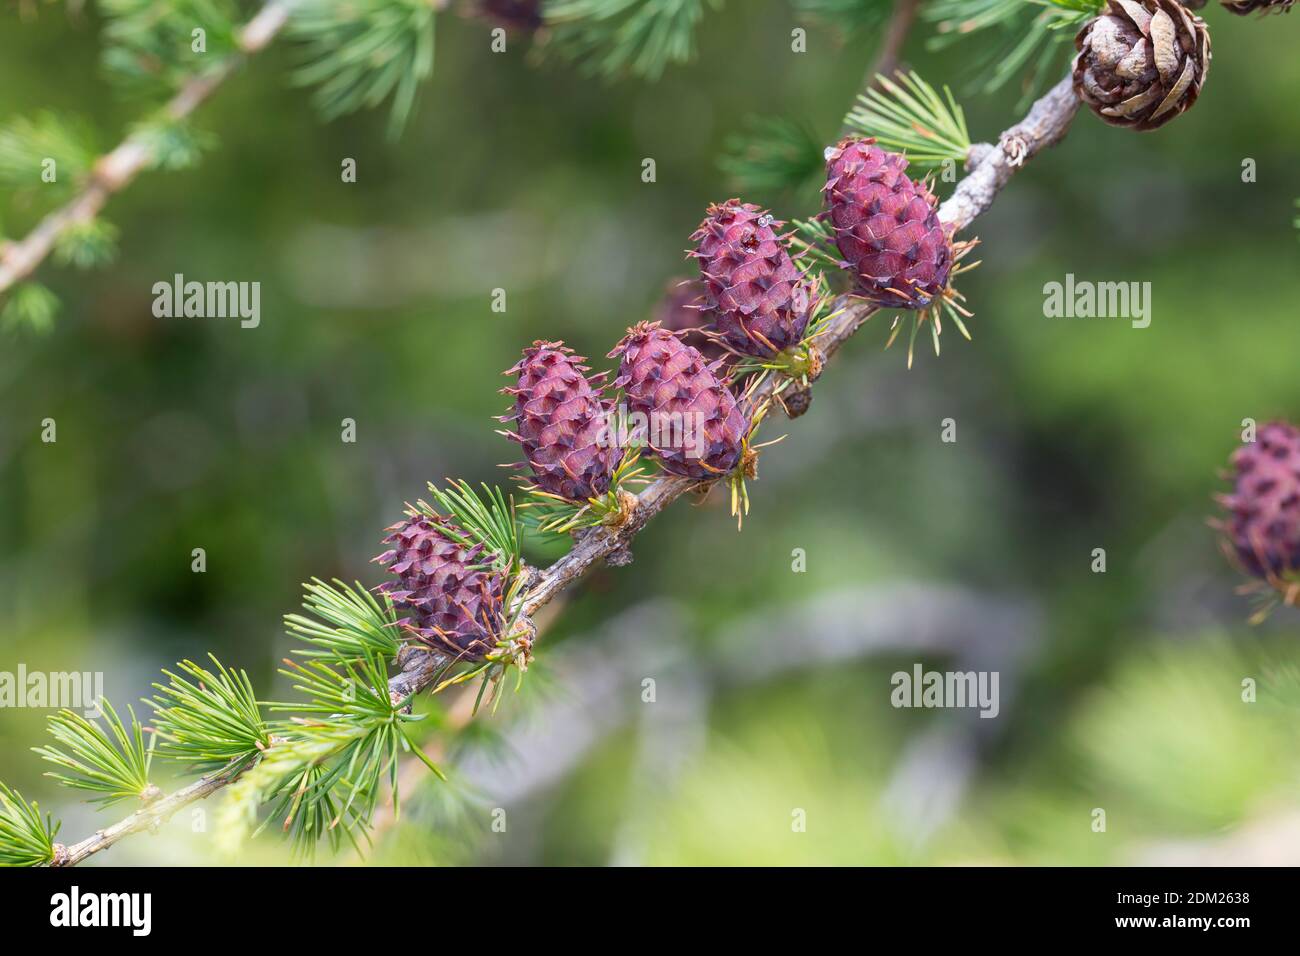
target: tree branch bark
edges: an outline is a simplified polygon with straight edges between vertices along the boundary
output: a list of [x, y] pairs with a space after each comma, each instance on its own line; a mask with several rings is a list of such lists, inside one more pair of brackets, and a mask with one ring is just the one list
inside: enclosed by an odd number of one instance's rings
[[[1068, 76], [1035, 102], [1023, 120], [1003, 132], [997, 145], [977, 144], [971, 148], [967, 175], [939, 209], [940, 219], [960, 232], [988, 208], [1011, 177], [1030, 157], [1063, 139], [1078, 108]], [[626, 522], [617, 528], [596, 527], [581, 535], [569, 552], [545, 569], [528, 569], [532, 578], [519, 600], [519, 608], [528, 619], [579, 579], [598, 562], [626, 549], [649, 521], [696, 484], [690, 480], [663, 475], [650, 482], [637, 497], [637, 503]], [[54, 865], [72, 865], [108, 847], [126, 835], [149, 829], [189, 804], [202, 799], [237, 779], [241, 772], [225, 770], [212, 774], [145, 807], [113, 826], [69, 847], [58, 846]], [[389, 680], [390, 697], [398, 701], [428, 688], [450, 659], [442, 652], [411, 647], [402, 655], [400, 672]], [[827, 361], [879, 309], [854, 296], [843, 296], [835, 303], [838, 314], [830, 321], [818, 344]], [[755, 390], [750, 399], [751, 410], [774, 396], [778, 383], [772, 375]]]
[[56, 867], [74, 866], [94, 854], [108, 848], [124, 837], [136, 833], [154, 830], [185, 806], [203, 799], [237, 779], [245, 767], [237, 767], [216, 771], [170, 794], [161, 797], [115, 824], [71, 845], [55, 844], [55, 855], [50, 865]]

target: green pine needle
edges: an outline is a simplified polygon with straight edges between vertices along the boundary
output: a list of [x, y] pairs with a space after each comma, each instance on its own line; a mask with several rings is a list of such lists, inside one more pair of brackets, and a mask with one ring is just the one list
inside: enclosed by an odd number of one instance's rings
[[924, 18], [936, 23], [939, 36], [930, 42], [933, 47], [940, 48], [965, 35], [977, 34], [995, 27], [1012, 33], [1021, 30], [1025, 18], [1033, 16], [1032, 0], [943, 0], [933, 0], [922, 12]]
[[1100, 15], [1106, 5], [1106, 0], [1030, 0], [1030, 2], [1038, 3], [1045, 6], [1054, 6], [1069, 11], [1086, 14], [1089, 19]]
[[[386, 790], [399, 806], [398, 768], [404, 755], [413, 754], [442, 779], [443, 775], [411, 737], [407, 727], [425, 717], [404, 712], [407, 700], [392, 701], [387, 690], [388, 670], [384, 657], [370, 654], [359, 661], [345, 663], [314, 660], [302, 665], [291, 662], [281, 673], [295, 681], [295, 689], [308, 695], [308, 702], [272, 703], [271, 709], [303, 714], [277, 726], [278, 741], [264, 760], [232, 786], [219, 817], [219, 839], [226, 852], [235, 852], [244, 840], [278, 820], [297, 854], [311, 855], [323, 837], [337, 850], [345, 838], [359, 851], [374, 813]], [[257, 809], [264, 804], [271, 808], [266, 821], [256, 827]]]
[[476, 493], [466, 481], [458, 480], [450, 483], [444, 491], [431, 483], [427, 486], [436, 504], [418, 500], [414, 512], [431, 517], [449, 516], [457, 527], [443, 526], [442, 530], [465, 546], [484, 545], [491, 558], [490, 566], [496, 571], [512, 571], [518, 568], [522, 560], [519, 524], [515, 514], [513, 497], [507, 499], [499, 487], [482, 484], [483, 496]]
[[719, 167], [730, 179], [732, 190], [742, 195], [794, 193], [820, 181], [824, 174], [824, 145], [813, 132], [800, 123], [780, 117], [751, 117], [746, 120], [744, 133], [729, 136], [725, 144], [725, 152], [719, 161]]
[[898, 72], [897, 81], [878, 75], [877, 84], [859, 96], [856, 104], [845, 119], [845, 127], [857, 133], [875, 138], [883, 148], [905, 153], [911, 163], [923, 166], [937, 166], [947, 161], [964, 162], [971, 146], [963, 111], [946, 86], [942, 96], [914, 72], [906, 73]]
[[303, 663], [288, 661], [279, 673], [295, 681], [294, 689], [308, 694], [309, 701], [272, 702], [267, 705], [272, 711], [283, 711], [368, 720], [386, 720], [392, 718], [402, 706], [391, 701], [387, 689], [387, 665], [381, 656], [371, 654], [355, 662], [314, 660]]
[[405, 755], [414, 755], [441, 779], [446, 779], [408, 734], [400, 716], [388, 720], [350, 721], [337, 718], [300, 725], [301, 736], [253, 771], [252, 787], [261, 789], [261, 801], [269, 805], [269, 815], [253, 836], [277, 820], [298, 856], [312, 856], [322, 837], [337, 851], [344, 838], [360, 853], [375, 812], [387, 792], [396, 812], [400, 814], [399, 768]]
[[942, 50], [959, 41], [972, 38], [983, 40], [983, 50], [971, 60], [970, 72], [973, 88], [980, 93], [996, 92], [1013, 79], [1023, 76], [1024, 102], [1031, 100], [1048, 80], [1059, 74], [1062, 64], [1073, 53], [1072, 44], [1074, 34], [1082, 23], [1096, 16], [1104, 5], [1103, 0], [933, 0], [922, 9], [922, 16], [936, 24], [937, 34], [927, 43], [931, 50]]
[[[238, 34], [242, 21], [240, 5], [232, 0], [99, 0], [96, 6], [104, 22], [102, 33], [102, 63], [111, 81], [126, 91], [157, 99], [166, 95], [194, 76], [221, 69], [238, 48]], [[195, 48], [195, 29], [203, 29], [203, 51], [198, 53]]]
[[38, 804], [25, 801], [21, 795], [0, 782], [0, 866], [43, 866], [54, 860], [54, 841], [60, 826], [48, 815], [42, 820]]
[[297, 654], [308, 657], [328, 657], [342, 661], [358, 660], [376, 653], [390, 659], [395, 657], [402, 643], [390, 599], [385, 595], [379, 600], [357, 582], [354, 588], [337, 579], [331, 585], [314, 577], [311, 582], [304, 584], [304, 608], [311, 616], [292, 614], [284, 616], [290, 634], [308, 643], [310, 648], [293, 650]]
[[102, 267], [112, 262], [116, 255], [119, 231], [114, 225], [104, 220], [96, 218], [88, 221], [74, 224], [59, 235], [54, 248], [54, 259], [62, 265], [71, 265], [80, 269]]
[[140, 123], [133, 128], [132, 137], [142, 142], [149, 151], [151, 168], [173, 171], [185, 170], [197, 165], [203, 153], [216, 147], [217, 138], [213, 133], [197, 129], [190, 121], [174, 119], [164, 113]]
[[[611, 477], [609, 488], [603, 495], [583, 502], [573, 502], [534, 486], [527, 486], [530, 498], [519, 506], [521, 528], [531, 532], [561, 536], [582, 528], [612, 524], [621, 519], [623, 503], [620, 499], [620, 491], [630, 492], [630, 485], [643, 483], [648, 466], [642, 462], [639, 450], [629, 448]], [[624, 418], [620, 413], [618, 423], [620, 438], [628, 431]]]
[[[83, 122], [46, 111], [31, 118], [17, 117], [0, 126], [0, 185], [31, 196], [41, 190], [60, 197], [80, 184], [93, 165], [97, 152], [93, 138]], [[53, 160], [53, 167], [48, 166], [46, 160]], [[46, 181], [52, 172], [53, 182]]]
[[60, 308], [60, 301], [54, 293], [40, 283], [28, 281], [20, 284], [14, 288], [0, 310], [0, 331], [16, 333], [24, 329], [39, 334], [46, 334], [53, 330], [54, 320]]
[[293, 74], [296, 85], [315, 87], [314, 102], [327, 121], [378, 104], [391, 97], [388, 135], [392, 140], [400, 136], [412, 112], [420, 84], [432, 76], [435, 50], [435, 5], [426, 0], [304, 0], [293, 9], [287, 33], [301, 45], [305, 63]]
[[809, 344], [816, 345], [818, 336], [822, 333], [832, 318], [836, 317], [842, 311], [835, 308], [836, 298], [825, 276], [815, 274], [812, 278], [815, 303], [810, 315], [808, 324], [801, 344]]
[[156, 737], [152, 736], [146, 746], [143, 729], [129, 706], [130, 726], [129, 731], [108, 700], [100, 698], [108, 733], [96, 723], [70, 710], [63, 710], [49, 718], [49, 730], [59, 746], [33, 748], [34, 752], [67, 772], [46, 772], [63, 786], [99, 794], [91, 801], [106, 807], [125, 800], [142, 798], [158, 791], [150, 785], [149, 773]]
[[544, 10], [545, 21], [552, 31], [551, 48], [562, 58], [581, 65], [586, 73], [611, 80], [626, 76], [656, 81], [668, 66], [687, 63], [695, 57], [695, 31], [706, 10], [721, 8], [721, 0], [547, 0]]
[[809, 272], [828, 287], [832, 287], [837, 278], [842, 274], [841, 257], [835, 245], [833, 232], [821, 217], [805, 220], [792, 220], [791, 225], [793, 234], [790, 241], [792, 257], [801, 270]]
[[798, 13], [831, 26], [838, 31], [846, 41], [871, 35], [887, 22], [895, 6], [894, 0], [792, 0], [792, 6]]
[[[265, 822], [254, 832], [259, 833], [273, 821], [280, 820], [295, 857], [312, 859], [321, 839], [328, 839], [332, 850], [338, 851], [344, 836], [358, 853], [363, 849], [358, 836], [365, 838], [369, 818], [361, 813], [367, 807], [341, 803], [333, 785], [335, 778], [330, 766], [315, 761], [295, 766], [295, 772], [282, 779], [268, 800], [269, 808]], [[341, 748], [328, 740], [314, 742], [329, 756], [335, 756]], [[346, 816], [346, 825], [339, 826]], [[354, 728], [360, 738], [360, 728]]]
[[[330, 825], [338, 815], [338, 807], [328, 788], [322, 789], [321, 782], [326, 762], [337, 755], [351, 741], [358, 739], [365, 731], [363, 725], [355, 725], [345, 728], [313, 728], [311, 735], [281, 740], [260, 762], [227, 788], [216, 815], [216, 840], [218, 851], [229, 858], [236, 857], [247, 840], [274, 819], [281, 819], [295, 851], [310, 854], [320, 837], [328, 836], [336, 849], [342, 834], [353, 832], [350, 826], [340, 830]], [[273, 812], [259, 828], [258, 822], [259, 810], [270, 802]]]
[[154, 730], [159, 740], [158, 753], [168, 758], [186, 761], [202, 772], [226, 768], [230, 764], [247, 765], [270, 745], [270, 732], [263, 717], [246, 672], [226, 669], [214, 656], [209, 655], [216, 668], [215, 673], [189, 660], [179, 662], [178, 668], [186, 677], [164, 670], [170, 681], [166, 686], [157, 682], [153, 685], [160, 693], [144, 702], [154, 709]]

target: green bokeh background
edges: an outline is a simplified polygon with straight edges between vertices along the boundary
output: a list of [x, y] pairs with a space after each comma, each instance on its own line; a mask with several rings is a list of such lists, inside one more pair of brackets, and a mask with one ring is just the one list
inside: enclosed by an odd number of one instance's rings
[[[974, 342], [949, 334], [941, 359], [923, 352], [910, 373], [875, 319], [835, 359], [806, 418], [765, 430], [790, 436], [765, 457], [741, 535], [717, 501], [673, 507], [639, 538], [632, 567], [595, 573], [547, 626], [534, 676], [450, 756], [495, 743], [508, 769], [518, 726], [544, 731], [556, 700], [584, 699], [549, 670], [548, 654], [577, 666], [611, 639], [606, 623], [645, 601], [668, 602], [681, 628], [619, 635], [651, 648], [668, 639], [698, 664], [661, 681], [662, 702], [690, 678], [713, 688], [682, 732], [654, 733], [654, 715], [607, 727], [580, 761], [506, 806], [510, 827], [492, 831], [493, 794], [459, 805], [422, 780], [372, 855], [381, 862], [710, 863], [1115, 863], [1217, 860], [1244, 850], [1300, 862], [1294, 841], [1263, 839], [1300, 813], [1296, 614], [1286, 610], [1255, 629], [1205, 520], [1244, 418], [1300, 417], [1295, 355], [1300, 249], [1293, 223], [1300, 146], [1300, 18], [1242, 19], [1210, 6], [1214, 65], [1196, 108], [1155, 134], [1133, 135], [1081, 114], [1066, 142], [1032, 162], [977, 224], [983, 265], [964, 279]], [[807, 54], [789, 52], [795, 19], [784, 2], [731, 2], [701, 26], [699, 58], [653, 82], [598, 83], [563, 65], [531, 66], [522, 37], [493, 55], [484, 22], [441, 18], [436, 71], [402, 140], [386, 141], [382, 111], [324, 124], [286, 79], [294, 58], [277, 45], [228, 83], [199, 114], [220, 145], [190, 172], [147, 174], [106, 211], [123, 235], [115, 265], [86, 275], [46, 263], [39, 276], [64, 302], [53, 333], [0, 340], [0, 670], [103, 670], [111, 700], [138, 700], [163, 665], [212, 652], [245, 669], [270, 700], [289, 692], [274, 671], [291, 646], [278, 625], [311, 575], [377, 583], [378, 537], [432, 478], [501, 481], [515, 448], [493, 433], [504, 370], [535, 337], [560, 338], [598, 358], [655, 305], [707, 203], [732, 194], [716, 160], [748, 114], [794, 116], [831, 142], [872, 58], [872, 44], [811, 25]], [[891, 595], [921, 588], [1024, 609], [1033, 623], [998, 719], [891, 708], [889, 675], [918, 661], [942, 669], [964, 660], [932, 645], [780, 670], [759, 681], [728, 681], [707, 663], [720, 636], [741, 629], [761, 656], [826, 634], [764, 627], [783, 613], [826, 627], [809, 609], [837, 594], [867, 592], [886, 618]], [[102, 82], [93, 14], [70, 21], [56, 5], [25, 21], [7, 4], [0, 14], [0, 120], [46, 108], [85, 114], [107, 148], [139, 112]], [[64, 818], [66, 839], [94, 830], [91, 810], [41, 776], [42, 711], [0, 709], [0, 777]], [[262, 326], [151, 316], [153, 282], [186, 278], [260, 281]], [[1069, 273], [1083, 280], [1151, 282], [1152, 324], [1044, 318], [1042, 286]], [[113, 849], [104, 862], [214, 862], [210, 835], [188, 818]], [[904, 50], [907, 63], [961, 94], [974, 49], [928, 53], [923, 23]], [[1019, 90], [962, 97], [973, 136], [991, 140], [1018, 115]], [[966, 776], [916, 761], [931, 740], [972, 729]], [[916, 828], [898, 808], [902, 780], [916, 799], [954, 797], [930, 827]], [[748, 196], [788, 218], [816, 211], [816, 193]], [[0, 196], [7, 235], [22, 235], [37, 212]], [[239, 862], [281, 862], [288, 851], [263, 838]], [[923, 621], [902, 622], [898, 641], [929, 633]], [[1260, 680], [1259, 703], [1241, 702], [1245, 677]], [[343, 158], [356, 158], [358, 183], [339, 181]], [[45, 417], [57, 420], [57, 444], [39, 441]], [[207, 550], [207, 573], [190, 572], [194, 547]], [[642, 158], [656, 159], [657, 182], [640, 181]], [[357, 443], [340, 441], [342, 419], [356, 419]], [[940, 442], [942, 419], [957, 421], [957, 442]], [[509, 295], [504, 315], [488, 308], [496, 287]], [[793, 548], [806, 550], [807, 572], [791, 573]], [[1092, 573], [1092, 549], [1106, 549], [1106, 573]], [[1093, 832], [1094, 807], [1107, 811], [1106, 833]], [[1257, 164], [1257, 182], [1242, 182], [1243, 160]], [[793, 810], [806, 811], [806, 832], [792, 831]]]

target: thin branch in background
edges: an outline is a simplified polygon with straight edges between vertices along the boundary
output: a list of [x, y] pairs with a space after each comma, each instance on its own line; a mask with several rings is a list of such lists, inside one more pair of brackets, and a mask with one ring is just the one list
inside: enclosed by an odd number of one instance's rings
[[[31, 275], [65, 235], [94, 221], [111, 197], [124, 189], [142, 172], [157, 163], [159, 152], [156, 136], [138, 130], [95, 162], [85, 185], [73, 198], [43, 219], [24, 239], [0, 246], [0, 296]], [[218, 69], [196, 75], [183, 84], [162, 111], [173, 124], [185, 120], [227, 79], [235, 72], [244, 59], [263, 50], [286, 25], [294, 0], [271, 0], [239, 31], [237, 43], [240, 56], [226, 59]]]
[[[124, 90], [167, 99], [163, 107], [135, 126], [119, 146], [97, 159], [73, 133], [73, 124], [45, 113], [38, 121], [13, 120], [0, 133], [0, 179], [18, 191], [29, 188], [38, 159], [55, 161], [58, 179], [40, 185], [55, 207], [20, 241], [0, 240], [0, 330], [50, 331], [60, 304], [54, 293], [31, 278], [47, 256], [83, 269], [108, 263], [116, 250], [117, 229], [98, 218], [108, 201], [147, 169], [180, 169], [194, 164], [216, 137], [190, 128], [190, 115], [249, 58], [283, 34], [301, 55], [291, 82], [313, 88], [313, 103], [326, 120], [389, 101], [389, 136], [395, 139], [411, 116], [420, 87], [433, 73], [435, 54], [435, 21], [452, 0], [270, 0], [244, 27], [238, 27], [239, 5], [232, 0], [171, 0], [166, 4], [135, 0], [105, 0], [101, 5], [103, 49], [101, 61], [110, 81]], [[538, 33], [538, 54], [546, 47], [606, 78], [627, 75], [656, 79], [671, 64], [687, 62], [695, 56], [695, 33], [706, 10], [720, 8], [722, 0], [550, 0], [544, 11], [535, 5], [523, 24], [483, 3], [459, 4], [454, 12], [467, 17], [485, 17], [533, 32], [543, 13], [550, 30]], [[192, 49], [191, 32], [202, 28], [206, 48]], [[5, 176], [7, 160], [18, 160], [17, 177]], [[62, 195], [68, 182], [78, 187], [70, 198]]]
[[[674, 789], [703, 753], [707, 744], [712, 687], [700, 674], [684, 666], [672, 677], [671, 690], [655, 708], [642, 707], [636, 722], [636, 746], [628, 786], [629, 800], [621, 822], [613, 836], [609, 863], [618, 866], [644, 866], [653, 841], [652, 821], [654, 810], [663, 796]], [[679, 646], [663, 649], [681, 660], [685, 657], [679, 636]], [[655, 669], [650, 673], [663, 674], [663, 670]]]
[[[295, 84], [315, 87], [314, 103], [327, 120], [390, 100], [389, 134], [395, 137], [411, 114], [418, 89], [433, 71], [434, 15], [446, 5], [442, 0], [366, 0], [346, 4], [336, 0], [270, 0], [240, 29], [223, 19], [237, 12], [222, 5], [165, 9], [162, 15], [136, 4], [120, 2], [106, 6], [104, 65], [111, 79], [130, 87], [175, 89], [158, 114], [137, 125], [115, 149], [95, 160], [81, 149], [71, 127], [44, 113], [37, 122], [17, 120], [0, 137], [0, 173], [8, 160], [20, 163], [22, 176], [31, 176], [34, 156], [54, 158], [64, 182], [80, 182], [81, 187], [20, 240], [0, 243], [0, 297], [13, 290], [4, 308], [3, 324], [9, 328], [24, 320], [37, 331], [49, 328], [58, 305], [51, 292], [26, 281], [52, 252], [59, 261], [85, 267], [110, 259], [117, 231], [97, 218], [109, 200], [150, 168], [176, 169], [193, 163], [212, 138], [186, 127], [191, 115], [251, 57], [263, 50], [283, 33], [302, 51], [302, 63], [292, 76]], [[192, 20], [206, 24], [212, 49], [203, 53], [213, 61], [201, 67], [193, 61], [169, 62], [166, 52], [183, 46], [177, 38], [189, 33]], [[161, 31], [173, 34], [164, 42], [155, 35]]]
[[902, 51], [921, 5], [920, 0], [896, 0], [884, 35], [874, 61], [865, 74], [861, 85], [863, 90], [869, 90], [878, 77], [891, 75], [899, 68]]

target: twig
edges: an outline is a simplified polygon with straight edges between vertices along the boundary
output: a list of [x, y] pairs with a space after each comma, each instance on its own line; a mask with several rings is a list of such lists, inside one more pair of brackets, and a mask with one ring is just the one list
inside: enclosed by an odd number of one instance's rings
[[1023, 120], [1002, 133], [996, 146], [977, 144], [971, 149], [967, 162], [970, 171], [940, 210], [940, 218], [960, 230], [966, 227], [989, 207], [1015, 171], [1040, 151], [1057, 143], [1064, 137], [1080, 104], [1073, 92], [1071, 79], [1067, 76], [1033, 104]]
[[[127, 137], [114, 149], [96, 162], [86, 185], [66, 204], [49, 214], [22, 240], [0, 246], [0, 295], [32, 274], [65, 233], [94, 219], [113, 195], [123, 190], [155, 160], [154, 150], [146, 137], [137, 133]], [[240, 66], [244, 59], [264, 49], [282, 29], [296, 0], [270, 0], [241, 30], [237, 40], [238, 54], [229, 58], [218, 69], [192, 77], [181, 87], [165, 107], [165, 114], [173, 121], [183, 120], [196, 110]]]
[[887, 25], [885, 35], [876, 54], [863, 79], [862, 90], [867, 90], [874, 84], [877, 76], [891, 76], [898, 67], [901, 52], [920, 7], [920, 0], [897, 0]]
[[[1062, 139], [1078, 107], [1068, 76], [1034, 104], [1024, 119], [1001, 134], [998, 145], [978, 144], [971, 149], [968, 174], [958, 185], [952, 196], [940, 206], [939, 217], [959, 232], [990, 206], [1015, 171], [1028, 159]], [[567, 554], [543, 570], [528, 569], [532, 577], [516, 608], [529, 619], [604, 558], [627, 550], [634, 538], [651, 519], [696, 484], [690, 480], [662, 475], [643, 489], [629, 518], [618, 528], [595, 527], [585, 532]], [[205, 797], [237, 779], [240, 772], [221, 771], [166, 796], [115, 825], [71, 847], [57, 847], [55, 865], [71, 865], [107, 847], [128, 834], [149, 828], [188, 804]], [[390, 697], [399, 701], [428, 688], [450, 660], [443, 652], [410, 647], [401, 657], [402, 671], [389, 680]], [[843, 296], [836, 304], [837, 314], [817, 342], [827, 360], [879, 309], [853, 296]], [[754, 390], [749, 401], [751, 409], [771, 398], [778, 384], [774, 375]], [[288, 9], [274, 0], [263, 11], [263, 15], [273, 7]]]
[[245, 768], [227, 768], [208, 775], [170, 794], [156, 800], [115, 824], [69, 846], [55, 843], [55, 856], [50, 865], [57, 867], [74, 866], [88, 857], [109, 847], [124, 837], [135, 833], [154, 830], [185, 806], [203, 799], [237, 779]]

